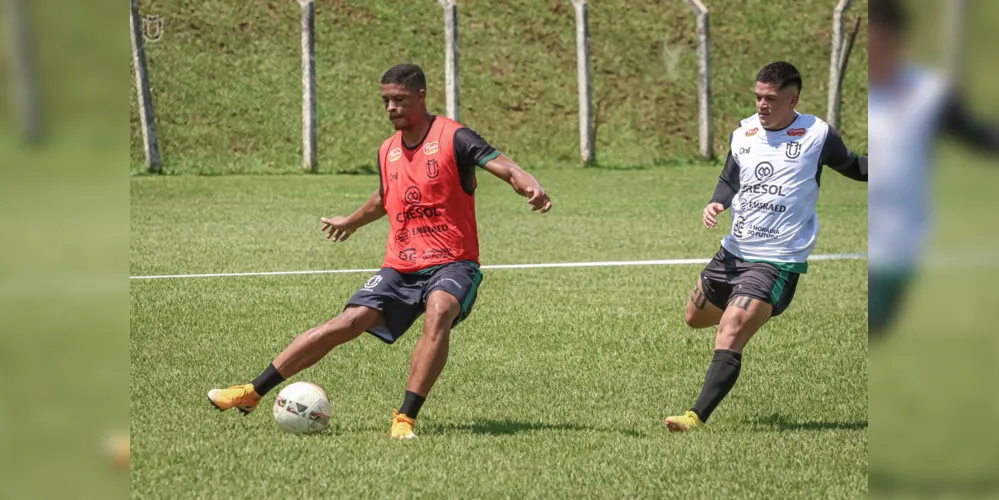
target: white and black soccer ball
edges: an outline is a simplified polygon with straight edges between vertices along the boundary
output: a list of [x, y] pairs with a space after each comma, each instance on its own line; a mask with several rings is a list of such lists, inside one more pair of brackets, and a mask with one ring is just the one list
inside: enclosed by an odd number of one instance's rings
[[304, 434], [320, 432], [328, 427], [332, 413], [332, 406], [325, 392], [317, 385], [307, 382], [296, 382], [284, 388], [276, 398], [273, 409], [273, 415], [279, 427], [288, 432]]

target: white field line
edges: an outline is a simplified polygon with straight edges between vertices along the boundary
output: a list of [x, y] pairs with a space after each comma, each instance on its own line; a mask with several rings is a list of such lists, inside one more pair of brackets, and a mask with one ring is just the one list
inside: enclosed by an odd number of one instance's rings
[[[613, 267], [636, 266], [670, 266], [704, 264], [710, 261], [710, 257], [697, 259], [676, 259], [654, 260], [552, 263], [485, 265], [481, 268], [485, 270], [496, 269], [535, 269], [558, 268]], [[130, 276], [130, 280], [176, 279], [232, 277], [301, 275], [368, 273], [373, 273], [380, 270], [376, 268], [371, 269], [345, 269], [323, 270], [283, 271], [259, 272], [225, 273], [191, 274], [136, 276]], [[808, 259], [811, 261], [846, 260], [867, 259], [867, 254], [857, 253], [853, 254], [833, 254], [813, 255]]]

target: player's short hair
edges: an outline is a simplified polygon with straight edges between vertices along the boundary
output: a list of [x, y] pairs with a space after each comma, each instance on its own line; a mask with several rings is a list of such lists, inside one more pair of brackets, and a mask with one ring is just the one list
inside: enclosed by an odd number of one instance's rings
[[896, 0], [870, 0], [868, 6], [869, 23], [874, 24], [892, 33], [899, 34], [906, 34], [909, 24], [908, 13], [900, 1]]
[[398, 84], [411, 91], [426, 90], [426, 79], [423, 71], [417, 64], [399, 64], [386, 71], [381, 80], [381, 84]]
[[763, 67], [758, 74], [757, 79], [758, 82], [776, 85], [782, 90], [793, 85], [798, 93], [802, 90], [802, 78], [798, 70], [792, 64], [782, 61], [778, 61], [769, 64]]

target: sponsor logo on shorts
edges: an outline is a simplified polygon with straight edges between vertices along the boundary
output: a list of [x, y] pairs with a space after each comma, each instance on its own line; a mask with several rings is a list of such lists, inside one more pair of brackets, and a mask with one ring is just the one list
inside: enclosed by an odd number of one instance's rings
[[401, 157], [402, 156], [402, 152], [401, 148], [395, 148], [389, 152], [389, 161], [392, 162], [398, 161]]
[[439, 176], [440, 172], [438, 161], [434, 159], [427, 160], [426, 171], [428, 178], [433, 179], [437, 178]]
[[751, 137], [755, 135], [756, 135], [759, 130], [758, 126], [753, 128], [751, 129], [746, 131], [745, 136], [747, 137]]
[[[449, 230], [449, 226], [445, 224], [434, 226], [422, 226], [414, 228], [411, 231], [412, 235], [416, 236], [446, 232]], [[408, 235], [407, 240], [408, 242]]]
[[446, 281], [453, 283], [455, 287], [456, 287], [460, 290], [464, 289], [463, 288], [458, 282], [453, 279], [449, 278], [442, 278], [434, 283], [431, 287], [435, 287], [441, 284]]
[[434, 141], [424, 145], [423, 151], [425, 155], [429, 155], [436, 154], [439, 150], [439, 145], [438, 141]]
[[767, 194], [781, 197], [786, 196], [783, 190], [783, 185], [761, 183], [763, 184], [755, 184], [742, 186], [740, 193]]
[[760, 162], [756, 167], [754, 173], [758, 180], [763, 181], [767, 180], [768, 178], [772, 176], [774, 172], [774, 168], [772, 164], [768, 162]]
[[410, 232], [406, 229], [401, 229], [395, 232], [395, 237], [396, 241], [401, 244], [407, 244], [410, 240]]
[[801, 152], [801, 145], [798, 141], [787, 142], [785, 152], [787, 159], [795, 159], [799, 157]]
[[409, 207], [403, 212], [397, 213], [396, 220], [401, 223], [417, 219], [433, 219], [442, 215], [440, 209], [436, 207]]
[[805, 128], [794, 128], [787, 131], [787, 135], [793, 137], [802, 136], [805, 134], [806, 130]]
[[747, 201], [742, 203], [741, 209], [746, 210], [764, 210], [779, 213], [785, 213], [787, 209], [786, 205], [782, 205], [771, 203], [755, 201]]
[[362, 288], [368, 290], [374, 289], [383, 279], [381, 275], [374, 275], [364, 284]]
[[751, 150], [751, 147], [747, 147], [743, 148], [740, 148], [738, 154], [749, 154]]
[[419, 204], [422, 200], [422, 194], [420, 190], [417, 186], [411, 186], [405, 191], [404, 198], [404, 202], [407, 204]]

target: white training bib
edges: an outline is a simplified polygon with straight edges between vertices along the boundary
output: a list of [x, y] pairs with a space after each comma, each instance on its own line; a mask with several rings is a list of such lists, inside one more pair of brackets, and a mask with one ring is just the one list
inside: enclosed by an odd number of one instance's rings
[[911, 67], [902, 72], [895, 85], [884, 88], [871, 87], [868, 99], [869, 127], [869, 143], [873, 160], [871, 165], [868, 200], [869, 216], [868, 247], [869, 261], [872, 266], [898, 266], [907, 267], [915, 264], [925, 243], [930, 218], [929, 201], [930, 161], [940, 127], [940, 119], [952, 88], [946, 78]]
[[767, 131], [762, 126], [757, 115], [745, 119], [731, 137], [731, 152], [740, 168], [740, 188], [731, 205], [732, 231], [722, 241], [722, 246], [742, 259], [794, 264], [804, 264], [815, 245], [819, 229], [819, 223], [816, 210], [821, 172], [821, 154], [829, 129], [828, 124], [813, 115], [796, 113], [797, 117], [791, 125], [779, 131]]

